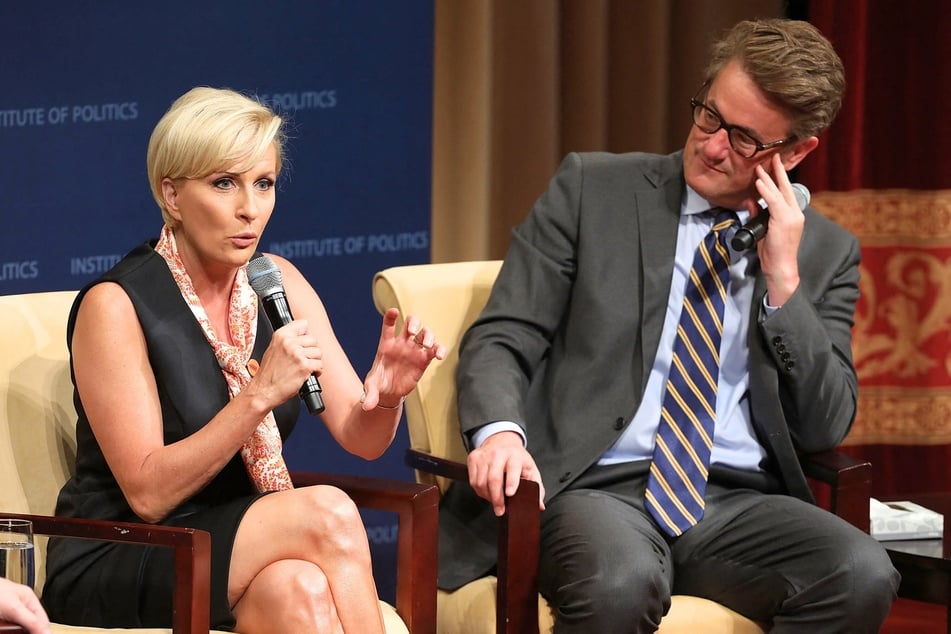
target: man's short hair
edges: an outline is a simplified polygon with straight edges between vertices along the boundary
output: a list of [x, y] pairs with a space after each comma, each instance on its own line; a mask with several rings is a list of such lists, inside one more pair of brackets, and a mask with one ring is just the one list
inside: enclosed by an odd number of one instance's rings
[[792, 127], [789, 133], [798, 140], [817, 135], [830, 125], [839, 111], [846, 83], [843, 64], [830, 42], [812, 25], [807, 22], [787, 19], [762, 19], [739, 22], [713, 44], [710, 61], [705, 71], [705, 82], [711, 83], [727, 63], [736, 60], [759, 88], [778, 105], [788, 111]]

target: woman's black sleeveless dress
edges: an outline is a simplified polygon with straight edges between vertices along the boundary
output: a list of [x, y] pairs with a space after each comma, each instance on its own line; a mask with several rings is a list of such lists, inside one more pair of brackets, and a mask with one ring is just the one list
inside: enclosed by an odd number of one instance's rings
[[[89, 287], [106, 280], [120, 284], [131, 298], [144, 332], [161, 402], [165, 444], [171, 444], [197, 431], [219, 412], [229, 400], [228, 388], [212, 349], [174, 281], [163, 258], [153, 251], [154, 241], [136, 248], [102, 277], [83, 289], [75, 301], [68, 322], [67, 339], [70, 346], [78, 307]], [[171, 627], [174, 569], [171, 549], [71, 539], [52, 538], [48, 545], [47, 574], [42, 600], [52, 620], [60, 623], [104, 627]], [[173, 511], [161, 524], [205, 529], [212, 535], [211, 626], [217, 629], [231, 629], [235, 623], [226, 597], [232, 542], [243, 514], [259, 496], [250, 481], [240, 455], [236, 454], [222, 471], [202, 490]], [[74, 402], [78, 414], [75, 473], [59, 493], [56, 515], [120, 521], [140, 521], [127, 503], [101, 452], [75, 389]], [[282, 436], [286, 440], [297, 419], [300, 401], [294, 398], [273, 411]], [[253, 358], [260, 360], [274, 332], [261, 309]]]

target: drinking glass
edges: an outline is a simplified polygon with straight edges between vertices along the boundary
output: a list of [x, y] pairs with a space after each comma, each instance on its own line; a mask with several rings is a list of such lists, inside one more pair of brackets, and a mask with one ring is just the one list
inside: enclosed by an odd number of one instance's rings
[[29, 520], [0, 518], [0, 575], [10, 580], [33, 588], [35, 577], [34, 544], [32, 524]]

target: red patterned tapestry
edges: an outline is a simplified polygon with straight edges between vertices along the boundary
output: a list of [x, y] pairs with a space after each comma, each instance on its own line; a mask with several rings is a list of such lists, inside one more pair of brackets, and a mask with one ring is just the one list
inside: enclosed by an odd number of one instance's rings
[[846, 445], [880, 444], [929, 445], [951, 443], [951, 266], [951, 190], [929, 191], [896, 189], [816, 193], [812, 205], [857, 235], [862, 243], [861, 296], [857, 309], [853, 348], [860, 386], [858, 416]]

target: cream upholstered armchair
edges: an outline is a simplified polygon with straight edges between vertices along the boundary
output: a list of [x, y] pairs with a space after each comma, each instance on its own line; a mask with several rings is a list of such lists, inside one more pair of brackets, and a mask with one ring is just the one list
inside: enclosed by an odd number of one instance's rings
[[[44, 579], [46, 535], [131, 542], [173, 547], [175, 563], [175, 588], [172, 629], [113, 630], [54, 625], [54, 633], [86, 633], [116, 631], [156, 634], [205, 634], [209, 632], [209, 583], [210, 537], [205, 531], [149, 525], [51, 517], [57, 494], [70, 474], [75, 462], [75, 420], [65, 332], [68, 314], [76, 291], [58, 291], [0, 297], [0, 495], [0, 517], [18, 516], [33, 519], [36, 536], [36, 589], [40, 593]], [[396, 609], [381, 601], [387, 633], [433, 634], [435, 623], [435, 555], [431, 546], [436, 539], [438, 493], [433, 486], [364, 477], [309, 473], [292, 473], [296, 485], [329, 484], [343, 488], [360, 506], [396, 512], [398, 521]], [[0, 620], [0, 632], [22, 630]]]
[[[464, 331], [482, 310], [501, 265], [500, 260], [392, 267], [376, 274], [371, 291], [378, 311], [397, 306], [403, 315], [414, 314], [423, 319], [449, 348], [447, 359], [431, 367], [405, 402], [411, 446], [406, 459], [415, 469], [419, 482], [434, 483], [444, 492], [452, 480], [468, 482], [465, 465], [466, 454], [458, 428], [454, 377], [458, 359], [458, 343]], [[524, 480], [515, 496], [509, 499], [499, 527], [499, 561], [497, 575], [478, 579], [453, 592], [437, 591], [437, 631], [451, 634], [551, 632], [553, 625], [553, 613], [537, 591], [537, 571], [539, 520], [537, 484]], [[827, 484], [819, 485], [837, 513], [867, 532], [871, 465], [834, 452], [812, 457], [803, 463], [808, 475]], [[710, 600], [688, 596], [675, 596], [659, 631], [663, 633], [763, 633], [769, 624], [758, 624]]]

